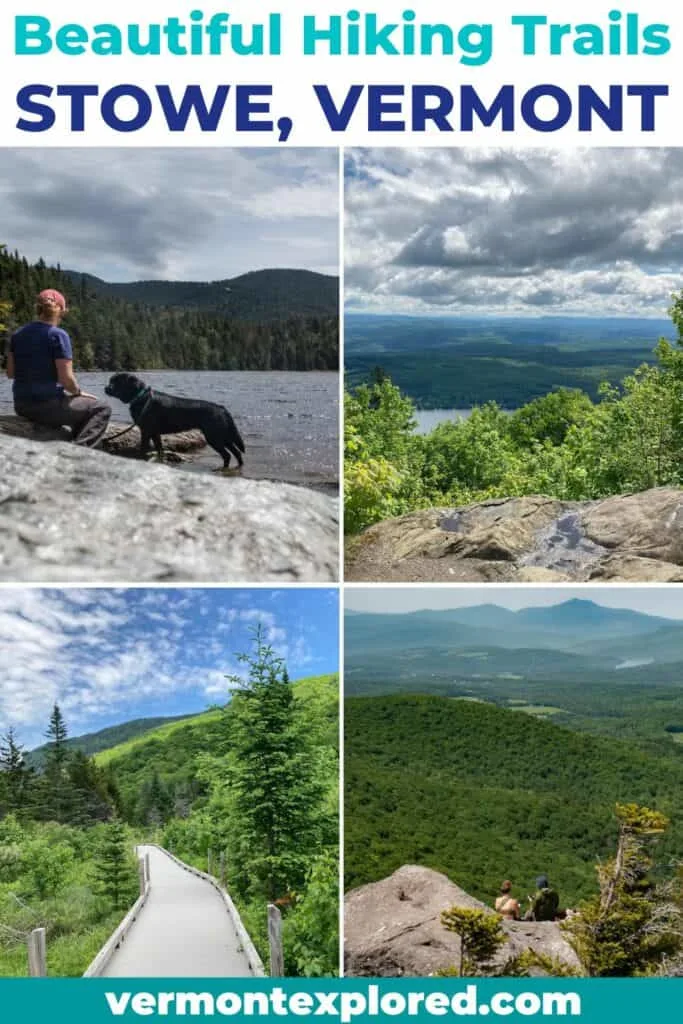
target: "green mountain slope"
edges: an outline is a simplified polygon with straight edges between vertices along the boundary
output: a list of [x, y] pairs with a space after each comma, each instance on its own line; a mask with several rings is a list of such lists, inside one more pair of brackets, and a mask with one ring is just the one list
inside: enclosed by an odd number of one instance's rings
[[[144, 823], [139, 799], [156, 775], [172, 799], [187, 806], [203, 795], [204, 788], [196, 779], [196, 757], [204, 753], [219, 756], [226, 753], [229, 746], [229, 713], [227, 721], [222, 710], [217, 708], [193, 717], [169, 722], [98, 753], [95, 758], [98, 765], [109, 769], [120, 791], [125, 815], [130, 821]], [[303, 679], [292, 684], [297, 697], [306, 700], [312, 722], [321, 745], [337, 748], [338, 742], [338, 681], [336, 675]]]
[[[64, 745], [70, 749], [81, 751], [89, 756], [97, 754], [114, 746], [132, 741], [136, 738], [164, 726], [187, 721], [189, 716], [155, 717], [134, 720], [100, 730], [96, 732], [69, 738]], [[26, 757], [27, 763], [34, 767], [39, 767], [43, 762], [47, 746], [43, 745], [29, 752]]]
[[503, 878], [510, 878], [521, 894], [531, 892], [536, 874], [548, 872], [567, 906], [595, 891], [595, 859], [609, 855], [617, 831], [613, 813], [615, 802], [641, 802], [671, 815], [673, 829], [660, 851], [663, 864], [683, 857], [683, 757], [650, 754], [624, 742], [579, 734], [527, 715], [485, 704], [447, 698], [414, 696], [353, 699], [345, 701], [345, 851], [346, 883], [349, 888], [384, 877], [405, 863], [416, 863], [444, 872], [476, 897], [490, 902]]

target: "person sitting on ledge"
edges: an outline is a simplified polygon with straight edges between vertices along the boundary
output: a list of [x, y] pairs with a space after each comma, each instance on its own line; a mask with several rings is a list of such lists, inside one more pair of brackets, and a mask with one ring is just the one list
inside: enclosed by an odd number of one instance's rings
[[518, 901], [511, 895], [512, 883], [506, 880], [501, 884], [501, 895], [495, 900], [495, 911], [505, 919], [510, 920], [518, 920], [520, 915], [520, 906]]
[[107, 428], [112, 411], [110, 406], [96, 397], [81, 390], [74, 375], [72, 348], [68, 333], [60, 327], [61, 319], [67, 312], [67, 304], [63, 295], [56, 290], [48, 289], [41, 292], [37, 299], [37, 319], [17, 330], [11, 337], [6, 368], [7, 377], [13, 380], [14, 409], [17, 415], [39, 425], [56, 428], [66, 426], [71, 427], [73, 443], [94, 448], [101, 440]]
[[553, 921], [557, 918], [559, 910], [559, 896], [556, 890], [550, 886], [547, 875], [540, 875], [536, 880], [536, 893], [529, 899], [530, 905], [524, 919], [528, 921]]

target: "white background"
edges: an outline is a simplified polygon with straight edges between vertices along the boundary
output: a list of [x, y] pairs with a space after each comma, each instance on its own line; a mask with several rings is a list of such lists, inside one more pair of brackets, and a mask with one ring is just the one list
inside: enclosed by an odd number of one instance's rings
[[[86, 3], [81, 0], [11, 0], [0, 16], [0, 146], [157, 146], [218, 145], [263, 146], [277, 144], [276, 133], [236, 133], [231, 99], [219, 132], [202, 133], [193, 118], [184, 133], [170, 133], [158, 105], [147, 127], [133, 133], [117, 133], [101, 121], [97, 99], [88, 99], [86, 131], [80, 134], [69, 131], [66, 99], [53, 99], [58, 124], [46, 133], [19, 132], [16, 92], [27, 83], [99, 85], [101, 92], [121, 83], [134, 83], [153, 93], [155, 84], [171, 84], [177, 101], [187, 83], [201, 83], [209, 100], [217, 84], [260, 83], [274, 86], [273, 114], [292, 117], [295, 126], [286, 144], [298, 146], [380, 145], [423, 145], [448, 146], [502, 144], [522, 146], [631, 145], [674, 146], [683, 144], [683, 124], [680, 81], [683, 56], [683, 11], [668, 0], [630, 3], [620, 10], [639, 13], [643, 22], [669, 23], [672, 49], [666, 56], [613, 57], [577, 56], [568, 47], [566, 56], [523, 57], [521, 29], [509, 25], [512, 14], [543, 14], [558, 22], [609, 24], [607, 14], [618, 4], [568, 3], [551, 0], [479, 2], [469, 4], [427, 0], [399, 3], [379, 0], [373, 4], [335, 4], [322, 0], [283, 0], [224, 3], [174, 2], [120, 0], [117, 4]], [[639, 101], [625, 100], [626, 129], [620, 134], [599, 126], [591, 133], [579, 132], [575, 121], [555, 133], [539, 133], [525, 127], [518, 117], [515, 133], [479, 126], [471, 134], [459, 131], [459, 118], [453, 114], [453, 133], [368, 132], [365, 101], [360, 103], [346, 133], [331, 132], [312, 90], [312, 83], [327, 83], [340, 102], [349, 84], [439, 84], [455, 90], [460, 83], [472, 84], [489, 104], [502, 84], [513, 83], [520, 95], [529, 87], [548, 82], [560, 86], [575, 98], [578, 83], [587, 83], [606, 96], [608, 84], [667, 84], [671, 94], [657, 101], [657, 131], [646, 135], [639, 130]], [[283, 13], [283, 55], [279, 57], [235, 57], [228, 51], [221, 57], [48, 55], [23, 57], [14, 56], [14, 16], [41, 15], [51, 18], [53, 28], [71, 22], [85, 25], [163, 22], [172, 15], [189, 22], [189, 12], [197, 7], [207, 15], [225, 10], [233, 20], [251, 24], [274, 12]], [[303, 57], [302, 52], [302, 14], [344, 14], [352, 7], [396, 21], [412, 5], [420, 22], [445, 22], [457, 28], [469, 22], [494, 22], [494, 56], [489, 64], [470, 68], [455, 57]], [[127, 115], [123, 102], [118, 112]]]

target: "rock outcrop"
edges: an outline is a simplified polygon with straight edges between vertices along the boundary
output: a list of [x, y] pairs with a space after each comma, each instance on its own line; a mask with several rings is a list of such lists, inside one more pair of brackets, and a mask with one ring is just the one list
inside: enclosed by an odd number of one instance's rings
[[[5, 415], [0, 417], [0, 434], [36, 441], [70, 441], [71, 433], [68, 428], [50, 428], [37, 425], [16, 416]], [[125, 433], [126, 424], [115, 423], [109, 425], [102, 443], [103, 449], [113, 454], [133, 457], [137, 455], [140, 442], [140, 432], [136, 426]], [[207, 446], [202, 432], [193, 430], [163, 437], [164, 452], [172, 457], [167, 461], [182, 461], [182, 454], [199, 451]]]
[[336, 500], [308, 489], [284, 484], [174, 471], [168, 467], [121, 459], [64, 443], [43, 443], [0, 435], [0, 579], [5, 581], [76, 582], [212, 581], [217, 582], [332, 582], [338, 578], [338, 506]]
[[[404, 866], [389, 877], [351, 891], [345, 899], [345, 968], [347, 975], [385, 977], [409, 976], [424, 977], [453, 966], [459, 962], [460, 941], [457, 935], [446, 931], [440, 920], [441, 912], [452, 907], [491, 910], [467, 894], [444, 875], [423, 867]], [[576, 955], [563, 936], [559, 926], [552, 922], [502, 922], [508, 939], [498, 954], [496, 964], [500, 966], [527, 950], [555, 959], [574, 969], [580, 967]]]
[[372, 526], [346, 544], [346, 579], [352, 581], [456, 582], [637, 581], [683, 582], [683, 489], [663, 488], [587, 502], [567, 502], [540, 496], [492, 500], [460, 508], [436, 508], [410, 514]]

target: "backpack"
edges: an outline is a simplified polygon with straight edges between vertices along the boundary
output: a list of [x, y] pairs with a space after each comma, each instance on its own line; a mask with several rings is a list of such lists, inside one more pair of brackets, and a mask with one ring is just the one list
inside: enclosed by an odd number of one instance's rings
[[559, 895], [553, 888], [544, 888], [539, 891], [534, 898], [532, 906], [533, 919], [536, 921], [553, 921], [557, 914], [559, 907]]

